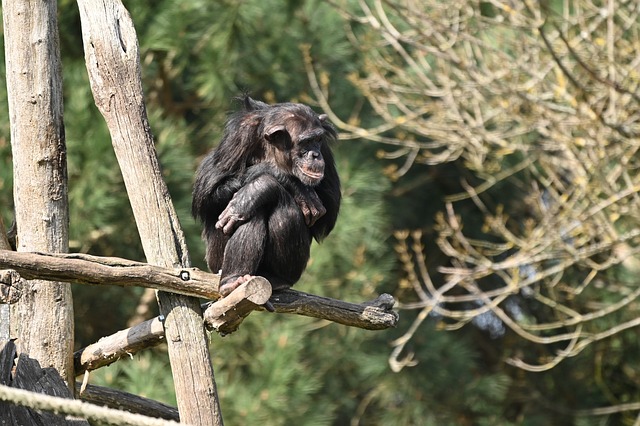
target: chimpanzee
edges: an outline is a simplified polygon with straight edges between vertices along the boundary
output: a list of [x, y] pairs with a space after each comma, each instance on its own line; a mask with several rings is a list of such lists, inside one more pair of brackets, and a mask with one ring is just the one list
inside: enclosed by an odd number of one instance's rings
[[336, 132], [324, 114], [319, 115], [306, 105], [294, 103], [267, 104], [244, 96], [242, 110], [231, 115], [226, 124], [224, 134], [219, 146], [208, 154], [197, 171], [193, 193], [192, 214], [204, 223], [203, 238], [207, 245], [206, 260], [211, 271], [222, 273], [220, 291], [224, 296], [255, 274], [268, 278], [274, 290], [290, 287], [299, 279], [308, 262], [312, 238], [320, 241], [332, 231], [336, 221], [341, 201], [340, 182], [329, 143], [336, 139]]

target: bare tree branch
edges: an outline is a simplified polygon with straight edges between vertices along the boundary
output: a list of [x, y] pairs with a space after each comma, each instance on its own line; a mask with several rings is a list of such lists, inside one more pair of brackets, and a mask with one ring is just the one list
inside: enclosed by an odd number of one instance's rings
[[217, 299], [221, 296], [218, 291], [219, 281], [219, 275], [206, 272], [193, 268], [179, 268], [173, 269], [112, 257], [100, 257], [83, 254], [61, 254], [21, 253], [5, 250], [0, 250], [0, 269], [12, 269], [20, 273], [23, 278], [31, 279], [58, 280], [66, 282], [99, 285], [115, 285], [123, 287], [138, 286], [209, 299]]
[[[485, 2], [483, 7], [465, 0], [419, 1], [362, 0], [356, 3], [334, 0], [349, 27], [348, 36], [365, 59], [366, 69], [350, 78], [376, 114], [344, 120], [331, 109], [331, 78], [327, 71], [315, 67], [309, 49], [303, 50], [309, 80], [316, 99], [347, 137], [367, 138], [382, 145], [396, 169], [388, 168], [391, 178], [400, 178], [409, 167], [455, 162], [471, 177], [459, 183], [464, 190], [445, 198], [435, 226], [438, 256], [427, 256], [421, 232], [398, 231], [398, 254], [414, 294], [399, 308], [419, 311], [415, 322], [397, 342], [390, 364], [399, 369], [416, 361], [404, 350], [429, 314], [442, 318], [442, 328], [455, 329], [484, 316], [536, 346], [563, 343], [565, 348], [546, 360], [511, 359], [512, 364], [534, 371], [549, 369], [596, 341], [638, 326], [636, 302], [640, 296], [634, 278], [640, 270], [640, 113], [637, 106], [639, 97], [640, 10], [635, 2], [577, 0], [557, 15], [553, 8], [533, 2]], [[458, 211], [459, 202], [465, 204], [463, 217]]]

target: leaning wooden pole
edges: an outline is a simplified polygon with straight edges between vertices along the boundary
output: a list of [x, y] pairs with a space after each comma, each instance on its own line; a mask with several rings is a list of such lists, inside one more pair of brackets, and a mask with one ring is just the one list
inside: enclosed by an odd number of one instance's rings
[[[17, 226], [17, 251], [68, 252], [68, 209], [66, 153], [63, 119], [63, 100], [61, 66], [57, 22], [57, 1], [32, 0], [28, 1], [2, 1], [9, 112], [14, 179], [14, 197]], [[19, 353], [37, 360], [43, 368], [55, 368], [73, 391], [74, 386], [73, 363], [73, 303], [69, 284], [36, 280], [31, 280], [28, 284], [20, 301], [12, 307], [11, 322]]]
[[[168, 267], [188, 267], [190, 262], [181, 228], [166, 186], [161, 175], [143, 97], [137, 36], [128, 12], [119, 0], [78, 0], [80, 12], [86, 64], [95, 101], [109, 127], [115, 152], [122, 172], [148, 263]], [[165, 318], [164, 324], [181, 422], [194, 425], [221, 425], [222, 421], [200, 305], [197, 299], [168, 293], [158, 292], [161, 313]]]

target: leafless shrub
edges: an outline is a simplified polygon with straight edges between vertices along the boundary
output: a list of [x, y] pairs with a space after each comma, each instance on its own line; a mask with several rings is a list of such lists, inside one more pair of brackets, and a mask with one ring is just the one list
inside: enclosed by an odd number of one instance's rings
[[[582, 351], [589, 344], [640, 324], [636, 276], [640, 268], [640, 195], [639, 150], [640, 5], [637, 1], [591, 0], [565, 1], [561, 10], [546, 10], [533, 1], [360, 0], [358, 10], [337, 3], [347, 22], [348, 34], [367, 58], [365, 73], [350, 76], [382, 122], [375, 127], [364, 128], [357, 112], [348, 120], [331, 113], [331, 119], [342, 129], [342, 138], [365, 138], [381, 143], [386, 158], [405, 158], [404, 164], [392, 172], [399, 179], [413, 164], [435, 164], [458, 161], [478, 179], [474, 186], [461, 182], [466, 191], [448, 197], [444, 210], [437, 218], [438, 245], [449, 261], [438, 269], [438, 285], [432, 280], [420, 232], [397, 232], [397, 252], [406, 271], [407, 285], [414, 289], [415, 302], [406, 302], [403, 308], [420, 310], [414, 324], [396, 344], [391, 363], [397, 370], [414, 361], [402, 350], [428, 315], [439, 315], [449, 329], [489, 314], [526, 340], [541, 345], [565, 345], [552, 359], [510, 359], [512, 364], [538, 372]], [[462, 200], [472, 201], [485, 218], [481, 238], [471, 237], [455, 207]], [[318, 102], [329, 113], [329, 78], [308, 62], [308, 71]], [[518, 209], [495, 187], [506, 182], [519, 189]], [[520, 306], [536, 304], [546, 315], [535, 315]]]

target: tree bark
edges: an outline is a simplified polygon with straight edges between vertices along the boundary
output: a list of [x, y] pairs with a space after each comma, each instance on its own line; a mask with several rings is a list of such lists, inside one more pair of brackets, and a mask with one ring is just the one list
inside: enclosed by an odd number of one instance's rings
[[22, 253], [0, 249], [0, 269], [5, 268], [18, 272], [22, 278], [31, 279], [40, 279], [80, 284], [105, 285], [114, 285], [124, 287], [138, 286], [191, 296], [217, 300], [222, 296], [218, 291], [220, 275], [202, 271], [196, 268], [167, 268], [114, 257], [101, 257], [78, 253], [68, 254]]
[[176, 408], [163, 403], [122, 391], [94, 385], [89, 385], [82, 389], [82, 383], [76, 382], [76, 390], [81, 400], [96, 405], [133, 413], [149, 417], [159, 418], [179, 422], [179, 414]]
[[[273, 294], [270, 300], [277, 313], [290, 313], [308, 316], [368, 330], [379, 330], [395, 327], [399, 318], [398, 313], [392, 310], [394, 299], [390, 294], [383, 294], [372, 301], [357, 304], [326, 298], [292, 290], [284, 290]], [[129, 356], [139, 351], [159, 344], [164, 341], [164, 333], [161, 319], [156, 317], [109, 336], [103, 337], [99, 341], [77, 351], [75, 355], [75, 370], [77, 375], [106, 366], [125, 356]], [[270, 289], [260, 288], [265, 278], [254, 279], [254, 283], [245, 283], [227, 297], [205, 307], [205, 325], [223, 334], [235, 331], [246, 316], [260, 304], [264, 304]], [[242, 287], [248, 287], [246, 293]]]
[[[188, 267], [190, 263], [184, 238], [166, 186], [162, 178], [143, 99], [137, 36], [128, 12], [119, 0], [78, 0], [80, 12], [86, 63], [96, 104], [107, 122], [134, 214], [147, 260], [151, 264], [168, 267]], [[222, 421], [208, 348], [208, 341], [203, 324], [199, 301], [195, 298], [159, 292], [158, 297], [161, 312], [165, 318], [164, 324], [180, 415], [183, 422], [195, 425], [221, 425]]]
[[[5, 341], [9, 340], [11, 336], [10, 319], [10, 307], [0, 303], [0, 341]], [[11, 250], [11, 247], [7, 238], [5, 226], [2, 215], [0, 212], [0, 250]], [[3, 289], [0, 289], [0, 301], [4, 301], [4, 297], [9, 295], [4, 295]], [[3, 273], [0, 270], [0, 286], [2, 286]]]
[[[5, 44], [6, 72], [14, 174], [14, 197], [17, 226], [17, 251], [66, 252], [68, 248], [68, 211], [66, 153], [63, 119], [63, 105], [62, 82], [57, 23], [57, 5], [55, 1], [2, 1]], [[12, 321], [19, 353], [38, 360], [43, 368], [54, 367], [73, 392], [73, 306], [69, 284], [34, 280], [29, 282], [20, 301], [12, 309]]]

